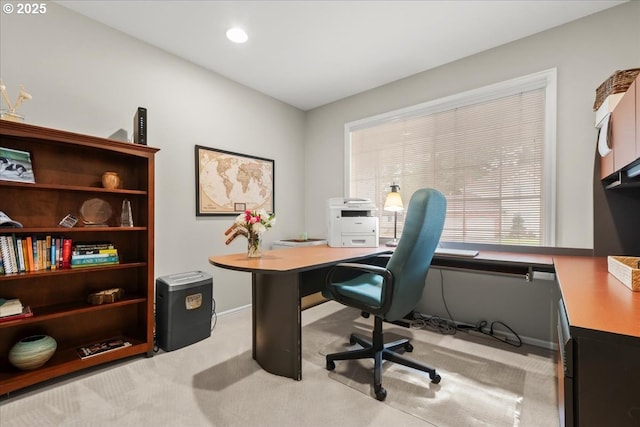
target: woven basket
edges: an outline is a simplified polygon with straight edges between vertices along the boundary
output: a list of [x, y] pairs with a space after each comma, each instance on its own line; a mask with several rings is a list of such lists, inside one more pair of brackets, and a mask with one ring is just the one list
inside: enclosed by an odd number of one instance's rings
[[625, 285], [633, 291], [640, 291], [640, 271], [639, 267], [640, 257], [610, 256], [608, 258], [608, 271]]
[[596, 96], [593, 108], [596, 112], [598, 109], [609, 95], [625, 92], [633, 82], [640, 72], [640, 68], [633, 68], [635, 69], [619, 70], [612, 75], [596, 89]]

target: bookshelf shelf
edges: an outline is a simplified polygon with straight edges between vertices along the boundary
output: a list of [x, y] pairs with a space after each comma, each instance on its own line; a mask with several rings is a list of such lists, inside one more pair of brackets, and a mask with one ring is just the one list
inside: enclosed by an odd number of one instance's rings
[[[45, 367], [31, 371], [20, 371], [15, 368], [5, 371], [0, 371], [0, 394], [5, 394], [23, 387], [23, 384], [34, 384], [51, 379], [49, 372], [72, 372], [120, 359], [137, 355], [146, 352], [147, 344], [129, 337], [125, 337], [130, 341], [132, 345], [110, 352], [85, 359], [81, 359], [76, 352], [76, 348], [85, 343], [76, 344], [74, 346], [58, 348], [52, 358], [45, 364], [46, 368]], [[111, 338], [106, 336], [101, 339]], [[101, 337], [95, 340], [100, 341]]]
[[120, 189], [109, 189], [98, 187], [91, 187], [68, 185], [45, 184], [13, 182], [9, 181], [0, 181], [0, 187], [13, 188], [23, 191], [30, 190], [69, 191], [99, 193], [121, 194], [136, 195], [147, 195], [147, 191], [142, 190]]
[[[69, 235], [77, 233], [90, 233], [103, 232], [108, 233], [121, 232], [128, 233], [126, 232], [147, 231], [147, 227], [87, 227], [77, 226], [72, 228], [50, 227], [45, 227], [35, 228], [37, 227], [10, 229], [10, 233], [18, 235], [48, 234], [51, 235]], [[5, 233], [4, 229], [2, 232]], [[7, 229], [7, 234], [9, 234]]]
[[129, 297], [117, 302], [107, 304], [95, 305], [91, 305], [87, 303], [80, 303], [76, 302], [67, 304], [62, 304], [54, 306], [36, 307], [30, 307], [34, 313], [32, 317], [3, 322], [0, 323], [0, 329], [14, 326], [19, 321], [22, 326], [32, 323], [45, 322], [50, 320], [68, 316], [70, 313], [81, 314], [106, 310], [113, 310], [125, 305], [145, 303], [147, 297]]
[[[0, 120], [0, 148], [30, 152], [35, 183], [0, 180], [0, 198], [3, 202], [0, 209], [25, 228], [0, 228], [0, 235], [20, 239], [69, 238], [73, 243], [109, 241], [118, 249], [119, 264], [66, 269], [42, 269], [35, 271], [0, 274], [0, 298], [17, 298], [33, 310], [33, 317], [0, 322], [0, 395], [89, 367], [135, 355], [153, 355], [154, 225], [154, 159], [157, 149], [142, 145], [120, 142], [58, 130]], [[38, 333], [52, 336], [58, 344], [55, 354], [43, 367], [30, 371], [20, 371], [9, 363], [7, 355], [12, 346], [21, 339]], [[79, 209], [90, 198], [100, 198], [110, 205], [113, 214], [103, 227], [83, 227]], [[133, 345], [82, 360], [76, 352], [77, 347], [117, 336], [125, 336]], [[91, 305], [86, 302], [88, 294], [115, 287], [124, 288], [125, 299], [109, 304]], [[101, 178], [105, 171], [115, 171], [121, 177], [122, 189], [102, 189]], [[124, 198], [130, 202], [134, 227], [119, 227], [120, 212]], [[76, 215], [80, 221], [72, 228], [59, 227], [57, 223], [68, 214]]]

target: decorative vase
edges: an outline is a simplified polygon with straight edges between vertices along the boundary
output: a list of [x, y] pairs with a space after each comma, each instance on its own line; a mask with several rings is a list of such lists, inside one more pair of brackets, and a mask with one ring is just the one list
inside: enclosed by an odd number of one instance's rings
[[248, 245], [248, 250], [247, 254], [248, 258], [259, 258], [262, 256], [261, 245], [261, 240], [259, 234], [251, 234], [247, 237]]
[[22, 370], [30, 370], [38, 368], [45, 364], [53, 355], [57, 347], [57, 343], [55, 339], [46, 335], [34, 335], [22, 339], [15, 344], [10, 350], [8, 356], [9, 363]]
[[103, 173], [102, 178], [102, 184], [104, 188], [111, 189], [115, 189], [119, 188], [121, 181], [119, 176], [116, 172], [108, 171]]

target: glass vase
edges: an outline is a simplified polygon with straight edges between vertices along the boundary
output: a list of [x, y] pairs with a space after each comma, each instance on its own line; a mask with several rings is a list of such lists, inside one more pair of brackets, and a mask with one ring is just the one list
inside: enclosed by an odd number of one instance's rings
[[262, 255], [261, 240], [259, 235], [255, 234], [250, 234], [247, 239], [248, 243], [248, 249], [247, 254], [248, 258], [260, 258]]

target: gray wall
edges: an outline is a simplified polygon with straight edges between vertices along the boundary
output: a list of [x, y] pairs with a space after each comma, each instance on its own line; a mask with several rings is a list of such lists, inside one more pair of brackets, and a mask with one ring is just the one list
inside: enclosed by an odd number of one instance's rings
[[[156, 157], [156, 277], [193, 270], [207, 271], [214, 274], [214, 291], [218, 312], [249, 304], [251, 300], [250, 275], [214, 268], [208, 262], [208, 255], [246, 251], [246, 241], [239, 239], [226, 247], [224, 233], [234, 218], [195, 217], [195, 195], [194, 144], [275, 159], [277, 225], [265, 235], [266, 243], [298, 234], [304, 228], [302, 216], [298, 214], [304, 194], [303, 144], [304, 112], [145, 44], [53, 3], [48, 3], [47, 14], [34, 16], [0, 14], [0, 75], [13, 101], [17, 95], [20, 83], [34, 97], [19, 109], [26, 117], [27, 123], [105, 137], [122, 127], [131, 133], [134, 112], [138, 106], [148, 107], [149, 145], [161, 148]], [[0, 209], [10, 214], [10, 208], [0, 201]]]

